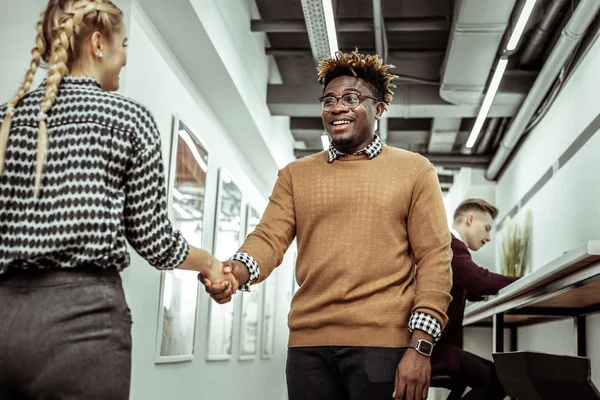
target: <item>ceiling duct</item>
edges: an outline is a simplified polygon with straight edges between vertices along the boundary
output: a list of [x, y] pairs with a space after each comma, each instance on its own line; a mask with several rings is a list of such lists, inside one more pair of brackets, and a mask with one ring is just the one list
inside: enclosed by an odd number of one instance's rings
[[462, 120], [461, 118], [442, 118], [438, 117], [433, 119], [431, 130], [431, 135], [428, 146], [428, 153], [448, 153], [452, 152], [460, 127]]
[[447, 101], [456, 104], [475, 104], [479, 105], [492, 67], [497, 58], [498, 49], [509, 23], [516, 0], [457, 0], [455, 4], [455, 19], [453, 24], [446, 56], [442, 69], [442, 79], [440, 87], [440, 97]]
[[477, 154], [481, 154], [486, 152], [493, 140], [495, 135], [499, 134], [500, 131], [499, 128], [501, 120], [500, 118], [489, 118], [483, 134], [477, 145], [475, 152]]
[[544, 45], [553, 25], [557, 19], [564, 5], [570, 1], [567, 0], [554, 0], [549, 5], [545, 12], [544, 16], [534, 30], [529, 40], [523, 49], [520, 60], [519, 59], [521, 65], [529, 65], [537, 58], [543, 49]]

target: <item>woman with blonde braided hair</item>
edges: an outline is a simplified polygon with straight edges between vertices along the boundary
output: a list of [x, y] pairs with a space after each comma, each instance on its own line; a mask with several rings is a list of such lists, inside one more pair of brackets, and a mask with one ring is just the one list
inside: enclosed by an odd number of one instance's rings
[[[108, 0], [50, 0], [37, 26], [37, 36], [30, 67], [15, 97], [0, 108], [0, 319], [0, 399], [124, 400], [129, 398], [131, 359], [131, 316], [124, 297], [120, 272], [130, 264], [127, 242], [155, 268], [165, 270], [177, 268], [200, 272], [211, 280], [236, 291], [237, 283], [226, 267], [205, 251], [189, 245], [180, 233], [173, 230], [168, 218], [160, 135], [149, 111], [139, 104], [115, 93], [119, 86], [119, 74], [126, 61], [126, 39], [121, 10]], [[48, 76], [36, 90], [29, 91], [36, 72], [42, 61], [48, 65]]]

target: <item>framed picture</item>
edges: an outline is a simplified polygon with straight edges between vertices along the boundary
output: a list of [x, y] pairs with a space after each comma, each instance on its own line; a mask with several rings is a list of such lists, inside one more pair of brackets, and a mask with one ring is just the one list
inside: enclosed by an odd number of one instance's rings
[[[168, 175], [168, 205], [175, 230], [179, 230], [190, 245], [203, 248], [206, 187], [208, 168], [208, 151], [195, 133], [175, 115]], [[190, 361], [194, 354], [197, 307], [199, 283], [195, 272], [174, 270], [161, 272], [161, 284], [159, 302], [159, 319], [155, 363], [161, 363]]]
[[251, 206], [249, 204], [247, 207], [246, 218], [246, 222], [245, 237], [246, 237], [252, 232], [253, 232], [260, 221], [261, 216], [258, 211]]
[[242, 294], [242, 307], [241, 318], [240, 347], [239, 360], [251, 360], [255, 358], [258, 352], [259, 332], [259, 327], [263, 284], [253, 285], [251, 292]]
[[276, 302], [277, 269], [262, 283], [264, 292], [263, 301], [263, 311], [261, 351], [261, 358], [266, 359], [274, 358], [275, 344], [275, 320]]
[[[255, 358], [258, 352], [259, 336], [258, 338], [260, 317], [263, 284], [253, 285], [251, 293], [243, 293], [242, 298], [242, 303], [240, 341], [240, 349], [239, 360], [251, 360]], [[256, 227], [260, 220], [260, 214], [252, 206], [248, 205], [246, 211], [245, 236], [247, 237]]]
[[[242, 230], [242, 194], [239, 188], [233, 181], [230, 176], [225, 170], [221, 169], [219, 176], [219, 185], [217, 197], [217, 212], [215, 228], [213, 255], [221, 261], [229, 258], [239, 249]], [[209, 305], [209, 327], [206, 360], [211, 361], [229, 360], [232, 355], [233, 327], [234, 323], [235, 301], [222, 305], [210, 300]]]

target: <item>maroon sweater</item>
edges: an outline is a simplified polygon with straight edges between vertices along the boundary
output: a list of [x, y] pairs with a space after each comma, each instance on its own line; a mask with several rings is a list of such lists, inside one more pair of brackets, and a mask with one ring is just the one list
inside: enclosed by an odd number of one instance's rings
[[452, 236], [451, 246], [453, 253], [452, 263], [453, 277], [453, 285], [451, 291], [452, 300], [447, 311], [448, 321], [441, 338], [435, 347], [432, 359], [432, 369], [438, 373], [458, 373], [459, 353], [463, 346], [463, 320], [466, 301], [482, 301], [484, 296], [495, 294], [501, 289], [518, 279], [517, 277], [511, 277], [493, 273], [475, 264], [467, 247], [462, 241]]

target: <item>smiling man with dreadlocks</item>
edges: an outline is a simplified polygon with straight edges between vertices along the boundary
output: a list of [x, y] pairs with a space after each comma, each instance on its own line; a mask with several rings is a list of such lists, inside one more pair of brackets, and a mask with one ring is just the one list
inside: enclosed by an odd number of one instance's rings
[[[319, 64], [318, 78], [324, 87], [321, 103], [323, 124], [331, 140], [329, 150], [297, 160], [281, 170], [267, 208], [259, 225], [229, 262], [240, 284], [257, 283], [266, 279], [281, 262], [290, 243], [297, 237], [298, 250], [296, 278], [300, 286], [293, 299], [289, 319], [290, 334], [287, 367], [288, 392], [290, 400], [388, 400], [393, 394], [396, 399], [423, 399], [427, 397], [430, 375], [429, 355], [447, 320], [446, 312], [451, 296], [451, 239], [436, 171], [428, 160], [417, 154], [383, 145], [375, 131], [375, 124], [392, 101], [394, 76], [376, 55], [361, 55], [356, 51], [349, 54], [339, 53]], [[208, 290], [216, 301], [225, 302], [232, 298], [228, 290], [222, 290], [206, 281]]]

